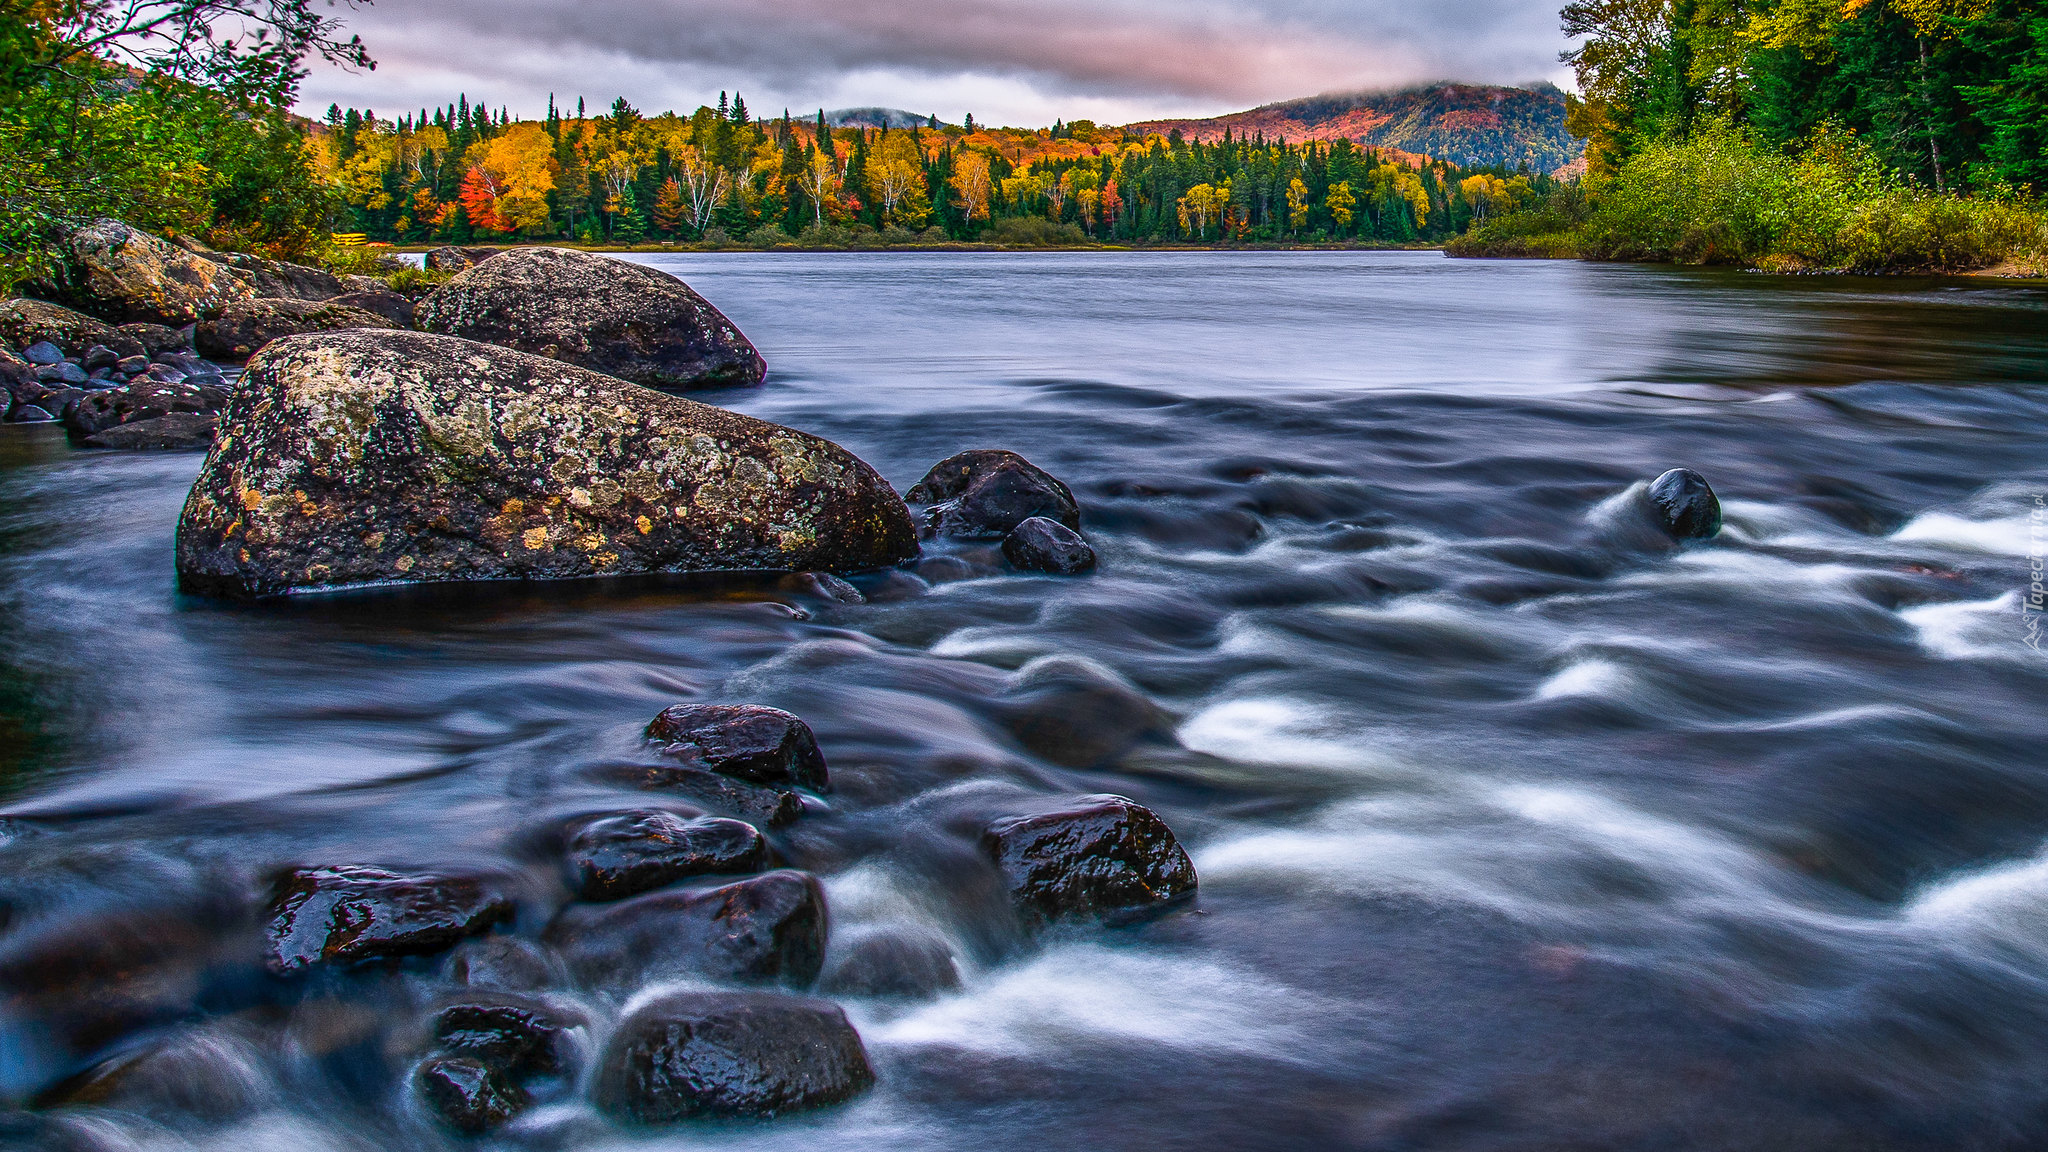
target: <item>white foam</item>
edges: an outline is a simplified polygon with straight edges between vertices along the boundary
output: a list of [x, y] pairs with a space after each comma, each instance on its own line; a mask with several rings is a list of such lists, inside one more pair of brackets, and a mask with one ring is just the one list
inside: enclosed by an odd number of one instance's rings
[[1350, 773], [1379, 774], [1404, 767], [1403, 761], [1385, 751], [1382, 739], [1332, 725], [1328, 711], [1288, 698], [1242, 698], [1217, 703], [1189, 718], [1175, 734], [1184, 747], [1240, 763], [1273, 765]]
[[1610, 697], [1624, 695], [1632, 676], [1622, 665], [1605, 659], [1593, 658], [1570, 663], [1536, 688], [1535, 696], [1539, 699], [1555, 699], [1577, 697]]
[[2029, 651], [2027, 622], [2019, 610], [2018, 592], [2008, 592], [1992, 600], [1928, 604], [1902, 610], [1899, 615], [1914, 628], [1920, 645], [1934, 656], [1954, 660], [2027, 657]]
[[[2028, 556], [2034, 530], [2026, 514], [1986, 520], [1973, 520], [1947, 513], [1929, 512], [1916, 517], [1893, 533], [1890, 539], [1904, 543], [1932, 544], [1960, 550], [2011, 556]], [[2043, 540], [2048, 540], [2048, 523], [2040, 527]]]
[[1307, 1024], [1329, 1009], [1318, 996], [1273, 981], [1256, 972], [1206, 961], [1085, 944], [1057, 947], [1020, 966], [999, 970], [985, 982], [909, 1014], [863, 1029], [872, 1045], [937, 1045], [1010, 1056], [1066, 1051], [1079, 1044], [1107, 1038], [1202, 1052], [1234, 1052], [1306, 1062], [1315, 1058], [1305, 1047]]

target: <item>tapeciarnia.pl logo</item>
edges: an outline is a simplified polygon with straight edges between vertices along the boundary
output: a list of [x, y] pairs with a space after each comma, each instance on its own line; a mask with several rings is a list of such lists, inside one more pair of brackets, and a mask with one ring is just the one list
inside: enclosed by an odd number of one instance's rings
[[2048, 598], [2048, 589], [2044, 589], [2044, 566], [2048, 566], [2048, 497], [2036, 492], [2029, 518], [2029, 588], [2022, 605], [2026, 643], [2038, 653], [2041, 649], [2041, 625], [2044, 603]]

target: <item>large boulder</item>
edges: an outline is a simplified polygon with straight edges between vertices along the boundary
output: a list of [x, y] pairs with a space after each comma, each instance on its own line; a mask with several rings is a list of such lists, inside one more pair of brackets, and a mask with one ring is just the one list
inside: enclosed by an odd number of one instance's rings
[[509, 251], [466, 270], [419, 302], [415, 318], [420, 329], [465, 337], [556, 359], [662, 390], [759, 385], [766, 371], [761, 356], [729, 320], [680, 280], [651, 268], [568, 249], [531, 248]]
[[412, 300], [395, 291], [380, 286], [375, 288], [357, 289], [333, 298], [331, 303], [359, 309], [382, 317], [401, 329], [415, 327], [415, 306]]
[[216, 316], [230, 304], [257, 295], [254, 288], [225, 265], [173, 245], [114, 220], [102, 220], [72, 232], [60, 245], [64, 267], [58, 287], [63, 295], [81, 309], [108, 320], [159, 323], [175, 327]]
[[337, 276], [322, 269], [240, 253], [215, 253], [212, 258], [234, 270], [255, 292], [258, 297], [316, 302], [334, 299], [350, 290]]
[[984, 831], [982, 847], [1003, 873], [1019, 913], [1029, 923], [1043, 923], [1069, 917], [1099, 917], [1112, 921], [1126, 920], [1193, 895], [1198, 885], [1194, 866], [1166, 824], [1151, 811], [1121, 796], [1086, 796], [1059, 810], [997, 820]]
[[346, 965], [438, 953], [513, 916], [513, 903], [477, 877], [404, 874], [359, 865], [295, 870], [283, 878], [271, 903], [266, 966], [277, 975], [294, 975], [317, 965]]
[[379, 582], [570, 578], [658, 571], [757, 570], [857, 570], [897, 564], [918, 552], [908, 510], [878, 474], [842, 448], [812, 436], [526, 354], [443, 336], [387, 331], [355, 330], [278, 340], [251, 361], [225, 416], [226, 431], [197, 479], [178, 526], [180, 584], [190, 592], [241, 597]]
[[0, 341], [17, 349], [25, 349], [38, 343], [53, 344], [66, 354], [81, 357], [95, 345], [107, 347], [123, 357], [153, 353], [134, 334], [63, 306], [32, 299], [12, 299], [0, 303]]
[[826, 906], [821, 885], [808, 873], [782, 869], [714, 888], [670, 888], [612, 904], [570, 906], [547, 928], [547, 941], [559, 950], [578, 979], [597, 986], [631, 986], [647, 978], [702, 975], [714, 978], [782, 982], [795, 987], [809, 987], [822, 969], [827, 930]]
[[620, 1024], [604, 1054], [595, 1091], [598, 1107], [616, 1116], [643, 1123], [665, 1123], [698, 1116], [763, 1116], [843, 1102], [872, 1086], [875, 1077], [860, 1038], [839, 1007], [827, 1001], [757, 993], [696, 991], [670, 994], [641, 1007]]
[[287, 336], [358, 328], [389, 329], [400, 327], [391, 320], [363, 309], [333, 301], [264, 298], [237, 302], [228, 306], [219, 316], [199, 323], [195, 342], [201, 355], [218, 360], [239, 362], [247, 359], [275, 340]]

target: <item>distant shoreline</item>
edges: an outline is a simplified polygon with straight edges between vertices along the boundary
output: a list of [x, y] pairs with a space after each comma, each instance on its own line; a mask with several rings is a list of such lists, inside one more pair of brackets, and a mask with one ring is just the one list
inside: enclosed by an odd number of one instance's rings
[[539, 241], [529, 244], [476, 244], [470, 245], [414, 244], [379, 247], [372, 251], [416, 256], [445, 247], [511, 248], [528, 247], [566, 248], [601, 254], [702, 254], [952, 252], [1030, 253], [1037, 252], [1203, 252], [1382, 251], [1443, 252], [1442, 244], [1374, 244], [1334, 242], [1318, 244], [1247, 243], [1243, 244], [1201, 244], [1170, 243], [1135, 245], [1098, 244], [1080, 245], [1012, 245], [970, 242], [935, 244], [890, 244], [811, 246], [790, 243], [761, 247], [737, 244], [712, 246], [687, 244], [594, 245], [556, 241]]

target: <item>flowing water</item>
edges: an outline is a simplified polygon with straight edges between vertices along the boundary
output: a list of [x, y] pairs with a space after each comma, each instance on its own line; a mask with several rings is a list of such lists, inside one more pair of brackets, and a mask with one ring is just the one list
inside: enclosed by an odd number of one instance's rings
[[[588, 770], [630, 752], [653, 713], [683, 698], [771, 703], [806, 717], [828, 756], [837, 790], [775, 840], [785, 858], [824, 877], [838, 943], [890, 929], [949, 941], [964, 987], [928, 1002], [846, 999], [881, 1079], [853, 1104], [779, 1120], [632, 1131], [605, 1123], [568, 1084], [492, 1140], [501, 1147], [802, 1149], [2019, 1148], [2048, 1143], [2048, 666], [2030, 639], [2029, 568], [2048, 527], [2048, 291], [1959, 281], [1771, 279], [1701, 271], [1336, 254], [716, 255], [648, 258], [690, 281], [752, 336], [772, 366], [766, 388], [706, 399], [835, 439], [907, 489], [933, 461], [970, 446], [1018, 449], [1074, 487], [1103, 570], [1075, 580], [1008, 575], [986, 549], [952, 548], [906, 575], [863, 577], [868, 603], [835, 603], [794, 582], [669, 580], [331, 595], [237, 608], [173, 594], [172, 526], [199, 457], [79, 453], [46, 428], [0, 428], [0, 752], [7, 766], [0, 941], [76, 933], [92, 957], [0, 1008], [0, 1091], [16, 1103], [107, 1055], [160, 1044], [184, 1061], [167, 1104], [0, 1119], [0, 1138], [112, 1149], [354, 1150], [456, 1146], [407, 1095], [417, 1015], [445, 986], [431, 962], [306, 993], [270, 985], [243, 946], [267, 876], [294, 863], [485, 868], [521, 887], [519, 934], [533, 937], [565, 896], [539, 841], [567, 815], [645, 802]], [[1198, 901], [1150, 922], [1020, 937], [992, 913], [973, 843], [980, 819], [1046, 794], [1127, 794], [1168, 819], [1200, 869]], [[1641, 532], [1634, 485], [1678, 465], [1706, 473], [1726, 504], [1722, 536], [1678, 550]], [[565, 986], [597, 1047], [620, 1005]]]

